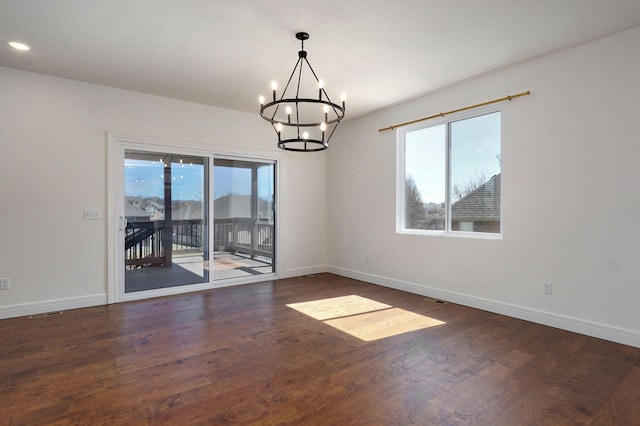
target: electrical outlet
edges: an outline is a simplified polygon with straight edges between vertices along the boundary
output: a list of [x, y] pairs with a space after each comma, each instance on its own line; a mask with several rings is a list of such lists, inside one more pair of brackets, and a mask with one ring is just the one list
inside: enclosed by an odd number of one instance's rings
[[552, 282], [548, 281], [543, 281], [543, 293], [546, 294], [552, 294]]
[[10, 278], [0, 278], [0, 290], [6, 290], [10, 289]]
[[84, 209], [83, 214], [84, 212], [84, 220], [101, 220], [102, 218], [102, 214], [101, 210], [97, 209]]

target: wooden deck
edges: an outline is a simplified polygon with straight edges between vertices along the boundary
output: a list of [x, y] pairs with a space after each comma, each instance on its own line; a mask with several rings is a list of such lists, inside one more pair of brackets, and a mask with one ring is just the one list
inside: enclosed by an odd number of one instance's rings
[[[209, 282], [209, 266], [204, 264], [202, 256], [183, 256], [174, 258], [171, 267], [150, 267], [138, 269], [125, 270], [126, 293]], [[220, 280], [266, 274], [274, 272], [271, 261], [235, 253], [215, 252], [213, 266], [214, 271], [213, 280]]]
[[601, 340], [453, 304], [437, 304], [418, 296], [328, 274], [310, 276], [70, 311], [43, 319], [16, 318], [0, 321], [0, 425], [95, 424], [155, 425], [228, 424], [375, 425], [433, 424], [516, 425], [640, 425], [640, 349]]
[[251, 258], [250, 256], [238, 253], [220, 252], [215, 252], [214, 257], [214, 280], [221, 280], [231, 278], [235, 278], [266, 274], [274, 272], [272, 261], [267, 259], [262, 259], [258, 257]]

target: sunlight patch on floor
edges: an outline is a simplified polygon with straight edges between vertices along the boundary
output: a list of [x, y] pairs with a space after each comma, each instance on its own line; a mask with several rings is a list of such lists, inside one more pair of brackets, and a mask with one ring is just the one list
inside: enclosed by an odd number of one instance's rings
[[319, 300], [314, 301], [290, 304], [287, 306], [311, 317], [318, 320], [324, 320], [355, 315], [385, 309], [392, 308], [392, 306], [359, 296], [355, 295], [346, 296]]
[[355, 295], [345, 296], [291, 304], [287, 306], [364, 341], [371, 341], [435, 326], [441, 325], [446, 323], [433, 318], [398, 308], [363, 297]]

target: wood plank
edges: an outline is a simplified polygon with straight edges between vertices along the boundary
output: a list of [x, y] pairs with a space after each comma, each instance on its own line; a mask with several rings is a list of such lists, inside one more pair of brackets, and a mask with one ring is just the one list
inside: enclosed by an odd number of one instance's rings
[[594, 424], [621, 424], [635, 425], [640, 424], [640, 394], [638, 391], [640, 380], [640, 367], [633, 367], [630, 372], [626, 375], [604, 403], [604, 405], [594, 418]]
[[[294, 424], [317, 425], [372, 424], [506, 424], [640, 424], [640, 349], [625, 346], [449, 303], [441, 306], [427, 301], [422, 297], [329, 274], [313, 275], [155, 299], [66, 311], [63, 315], [37, 320], [17, 318], [0, 321], [0, 399], [0, 425], [65, 424]], [[291, 307], [312, 306], [317, 319]], [[341, 329], [328, 322], [342, 320]]]

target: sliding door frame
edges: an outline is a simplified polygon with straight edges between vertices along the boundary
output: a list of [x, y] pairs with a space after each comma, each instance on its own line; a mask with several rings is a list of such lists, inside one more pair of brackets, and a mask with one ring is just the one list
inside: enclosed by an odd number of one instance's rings
[[[163, 296], [277, 279], [282, 268], [283, 239], [281, 231], [280, 192], [280, 180], [283, 156], [277, 152], [266, 152], [229, 147], [215, 148], [209, 143], [179, 140], [145, 136], [114, 132], [107, 132], [107, 182], [108, 186], [107, 215], [107, 270], [108, 304]], [[209, 283], [184, 285], [138, 292], [125, 293], [124, 269], [124, 159], [126, 150], [144, 151], [198, 156], [208, 158], [209, 176], [208, 213], [209, 267]], [[214, 207], [213, 202], [213, 170], [215, 158], [235, 159], [273, 163], [275, 176], [274, 224], [275, 228], [274, 255], [274, 273], [214, 281], [213, 258]]]

